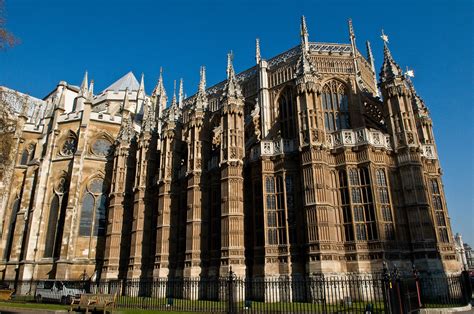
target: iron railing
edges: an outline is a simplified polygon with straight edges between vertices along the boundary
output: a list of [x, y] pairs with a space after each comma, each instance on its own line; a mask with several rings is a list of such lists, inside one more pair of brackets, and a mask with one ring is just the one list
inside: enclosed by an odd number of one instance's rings
[[336, 276], [315, 276], [271, 279], [247, 278], [237, 278], [231, 273], [228, 277], [218, 278], [167, 278], [112, 280], [95, 282], [89, 281], [3, 281], [3, 288], [15, 289], [14, 300], [26, 301], [47, 302], [49, 301], [68, 303], [74, 295], [84, 293], [116, 294], [116, 308], [150, 309], [165, 311], [182, 311], [224, 313], [354, 313], [408, 313], [423, 307], [442, 307], [466, 305], [471, 299], [469, 279], [462, 275], [448, 276], [420, 276], [416, 273], [410, 276], [401, 276], [394, 272], [390, 273], [386, 271], [384, 274]]

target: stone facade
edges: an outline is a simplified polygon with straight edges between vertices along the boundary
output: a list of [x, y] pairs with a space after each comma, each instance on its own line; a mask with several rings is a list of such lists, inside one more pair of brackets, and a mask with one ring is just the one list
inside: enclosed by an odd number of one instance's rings
[[145, 93], [143, 75], [140, 83], [130, 72], [101, 93], [95, 94], [86, 74], [80, 87], [61, 82], [50, 94], [19, 115], [16, 136], [17, 149], [2, 216], [0, 266], [5, 279], [57, 278], [78, 279], [85, 273], [94, 278], [209, 277], [226, 275], [231, 268], [239, 276], [259, 277], [304, 276], [316, 273], [366, 273], [380, 270], [384, 259], [406, 270], [414, 263], [420, 271], [459, 272], [441, 177], [441, 172], [429, 112], [410, 79], [395, 62], [385, 40], [383, 65], [377, 85], [373, 54], [367, 42], [367, 58], [358, 51], [351, 21], [349, 25], [349, 44], [310, 43], [304, 18], [302, 18], [301, 44], [271, 59], [262, 59], [257, 39], [255, 66], [236, 75], [230, 53], [228, 57], [227, 80], [206, 89], [205, 68], [201, 69], [198, 92], [185, 100], [182, 81], [176, 96], [176, 88], [169, 106], [162, 75], [150, 96]]

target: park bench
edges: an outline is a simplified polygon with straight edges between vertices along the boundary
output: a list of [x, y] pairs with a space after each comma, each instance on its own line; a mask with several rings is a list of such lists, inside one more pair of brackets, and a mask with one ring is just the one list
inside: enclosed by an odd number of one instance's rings
[[80, 297], [73, 298], [69, 311], [72, 311], [73, 309], [80, 310], [85, 310], [87, 314], [90, 311], [96, 311], [101, 310], [105, 313], [115, 308], [116, 294], [81, 294]]
[[12, 295], [14, 291], [15, 290], [9, 289], [0, 289], [0, 301], [6, 301], [10, 300]]

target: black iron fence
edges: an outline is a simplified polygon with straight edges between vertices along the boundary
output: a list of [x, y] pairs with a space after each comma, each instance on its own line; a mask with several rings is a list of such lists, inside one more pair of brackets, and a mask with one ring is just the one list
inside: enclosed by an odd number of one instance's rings
[[15, 300], [44, 302], [60, 302], [67, 304], [73, 296], [85, 293], [116, 295], [116, 307], [123, 308], [222, 313], [375, 313], [408, 313], [423, 307], [441, 307], [466, 305], [471, 299], [469, 278], [462, 274], [453, 276], [419, 276], [416, 272], [409, 276], [401, 276], [396, 272], [385, 271], [383, 274], [343, 276], [316, 276], [296, 278], [262, 279], [255, 278], [249, 279], [236, 278], [232, 273], [227, 277], [208, 279], [160, 278], [146, 280], [134, 279], [96, 282], [86, 281], [77, 282], [56, 280], [4, 282], [4, 288], [8, 287], [15, 290]]

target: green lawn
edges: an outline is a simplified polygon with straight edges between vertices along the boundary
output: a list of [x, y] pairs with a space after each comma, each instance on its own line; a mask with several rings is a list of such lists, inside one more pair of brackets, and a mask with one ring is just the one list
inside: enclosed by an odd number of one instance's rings
[[31, 302], [24, 302], [12, 301], [8, 302], [4, 301], [0, 301], [0, 307], [15, 307], [20, 308], [35, 309], [64, 310], [68, 310], [69, 306], [65, 305], [57, 304], [37, 303]]
[[[113, 312], [127, 314], [150, 313], [170, 313], [209, 312], [224, 312], [228, 309], [225, 301], [211, 301], [193, 300], [173, 299], [173, 306], [166, 306], [166, 299], [161, 299], [121, 297], [117, 305], [119, 307]], [[315, 303], [307, 303], [295, 302], [291, 303], [285, 302], [272, 303], [256, 302], [251, 302], [250, 307], [253, 312], [264, 311], [276, 311], [291, 312], [295, 311], [312, 312], [333, 312], [357, 310], [360, 311], [365, 309], [366, 303], [353, 302], [351, 306], [333, 305], [326, 305]], [[0, 302], [0, 306], [24, 308], [37, 309], [68, 310], [69, 306], [54, 304], [41, 303], [18, 301], [11, 301], [7, 302]], [[383, 308], [383, 303], [373, 304], [374, 308], [374, 313], [381, 313]], [[235, 305], [239, 311], [244, 308], [244, 302], [239, 302]], [[153, 310], [146, 308], [154, 308]]]

